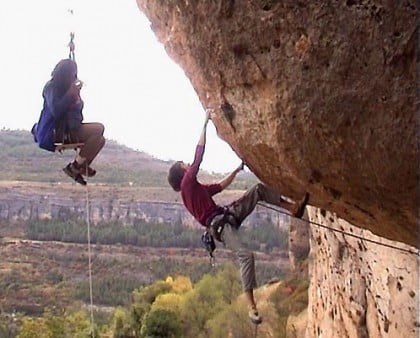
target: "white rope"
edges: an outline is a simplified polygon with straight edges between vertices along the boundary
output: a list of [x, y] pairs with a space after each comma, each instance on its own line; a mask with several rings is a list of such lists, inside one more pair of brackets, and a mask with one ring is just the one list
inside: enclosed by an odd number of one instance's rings
[[68, 45], [69, 49], [69, 59], [71, 59], [76, 62], [75, 58], [75, 54], [74, 50], [75, 50], [74, 38], [75, 34], [75, 30], [73, 26], [74, 24], [74, 12], [73, 8], [69, 8], [67, 11], [69, 14], [69, 21], [70, 41]]
[[[89, 284], [90, 306], [90, 310], [91, 332], [91, 338], [95, 338], [94, 327], [93, 303], [93, 295], [92, 280], [91, 257], [91, 249], [90, 226], [90, 207], [89, 192], [88, 185], [87, 183], [86, 185], [86, 216], [87, 230], [88, 252], [88, 260], [89, 280]], [[86, 184], [88, 179], [88, 166], [86, 162]]]
[[[408, 253], [413, 255], [420, 256], [420, 250], [415, 251], [390, 244], [384, 243], [378, 241], [354, 234], [341, 230], [321, 224], [316, 222], [300, 218], [298, 218], [300, 221], [308, 223], [310, 225], [314, 225], [331, 231], [336, 232], [355, 238], [362, 240], [381, 246], [386, 247], [404, 252]], [[296, 217], [289, 214], [274, 207], [272, 207], [264, 203], [258, 202], [257, 204], [268, 209], [270, 209], [286, 216], [296, 218]]]

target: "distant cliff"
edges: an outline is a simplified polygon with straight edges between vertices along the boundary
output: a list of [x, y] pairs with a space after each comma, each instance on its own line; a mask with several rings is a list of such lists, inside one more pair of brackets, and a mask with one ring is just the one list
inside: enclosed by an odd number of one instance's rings
[[[100, 223], [119, 222], [125, 224], [133, 224], [139, 221], [151, 223], [164, 223], [171, 224], [180, 223], [191, 228], [200, 226], [192, 217], [174, 195], [163, 190], [149, 189], [134, 187], [119, 188], [111, 186], [97, 186], [93, 185], [89, 187], [90, 219], [92, 223]], [[41, 184], [18, 182], [1, 182], [0, 187], [0, 222], [16, 222], [45, 219], [78, 219], [82, 221], [86, 219], [86, 193], [84, 188], [68, 184]], [[257, 225], [263, 223], [275, 224], [283, 228], [288, 227], [288, 219], [275, 211], [258, 206], [255, 211], [246, 220], [244, 224]], [[231, 201], [240, 192], [229, 192], [221, 197], [221, 203]], [[163, 197], [170, 200], [158, 200]]]

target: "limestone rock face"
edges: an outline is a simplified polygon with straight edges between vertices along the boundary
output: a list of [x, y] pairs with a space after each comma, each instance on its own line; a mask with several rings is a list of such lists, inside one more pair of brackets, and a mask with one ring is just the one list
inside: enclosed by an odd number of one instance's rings
[[[418, 302], [419, 298], [419, 269], [417, 256], [348, 236], [311, 225], [311, 250], [309, 264], [310, 285], [309, 289], [308, 320], [306, 337], [322, 337], [326, 338], [345, 337], [391, 337], [415, 338], [419, 336]], [[405, 249], [411, 249], [405, 245], [388, 241], [372, 234], [368, 231], [361, 230], [338, 218], [334, 214], [310, 207], [309, 215], [311, 220], [326, 226], [387, 244], [396, 245]]]
[[370, 229], [376, 234], [417, 246], [418, 158], [416, 103], [416, 6], [414, 0], [395, 1], [377, 0], [324, 0], [320, 1], [272, 0], [223, 0], [207, 1], [175, 0], [169, 1], [137, 0], [138, 6], [150, 19], [152, 28], [170, 56], [184, 69], [204, 106], [214, 109], [213, 119], [219, 134], [248, 165], [261, 180], [293, 198], [299, 198], [306, 189], [311, 193], [311, 204], [332, 211], [353, 224]]
[[306, 211], [303, 220], [291, 219], [290, 223], [289, 232], [288, 242], [289, 252], [289, 258], [290, 266], [291, 270], [295, 270], [298, 266], [298, 262], [303, 260], [307, 258], [309, 253], [310, 247], [309, 241], [310, 229], [309, 223], [304, 220], [308, 219]]

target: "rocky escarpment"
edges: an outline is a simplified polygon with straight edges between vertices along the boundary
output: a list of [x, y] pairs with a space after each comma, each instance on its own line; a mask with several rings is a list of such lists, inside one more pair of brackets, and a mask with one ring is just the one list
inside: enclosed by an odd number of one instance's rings
[[[47, 219], [56, 219], [63, 220], [74, 219], [82, 221], [86, 221], [86, 195], [84, 190], [78, 187], [70, 188], [65, 188], [60, 185], [45, 185], [40, 189], [34, 189], [24, 183], [0, 184], [0, 222], [8, 224], [9, 223]], [[115, 188], [103, 186], [90, 186], [90, 221], [94, 224], [116, 222], [123, 224], [134, 224], [138, 222], [176, 224], [180, 223], [189, 227], [201, 227], [187, 211], [181, 203], [175, 201], [149, 200], [141, 195], [138, 188], [133, 188], [119, 191]], [[256, 226], [263, 223], [271, 223], [284, 229], [288, 228], [288, 218], [272, 210], [259, 206], [245, 221], [243, 225]]]
[[417, 137], [416, 31], [417, 9], [414, 0], [396, 1], [351, 0], [295, 1], [261, 0], [173, 1], [137, 0], [139, 7], [150, 19], [152, 28], [170, 56], [184, 69], [204, 106], [214, 109], [213, 120], [221, 137], [225, 139], [261, 180], [296, 198], [306, 190], [311, 192], [311, 204], [331, 211], [355, 225], [369, 229], [378, 235], [417, 246], [418, 226], [417, 219], [419, 151]]
[[309, 272], [310, 279], [308, 317], [306, 337], [407, 337], [418, 338], [420, 324], [418, 316], [419, 280], [418, 256], [383, 245], [390, 245], [415, 252], [414, 248], [398, 243], [392, 242], [355, 227], [331, 213], [310, 207], [309, 214], [310, 220], [316, 223], [384, 244], [380, 245], [339, 233], [317, 226], [311, 226]]
[[[137, 0], [138, 6], [150, 20], [152, 28], [170, 56], [184, 68], [204, 107], [213, 109], [212, 119], [220, 135], [263, 182], [277, 188], [286, 195], [297, 198], [307, 189], [311, 194], [310, 204], [314, 206], [309, 217], [321, 224], [342, 228], [387, 243], [384, 238], [419, 247], [418, 204], [419, 199], [418, 184], [419, 150], [417, 137], [418, 127], [417, 65], [416, 43], [418, 28], [416, 18], [418, 10], [414, 1], [356, 0], [324, 0], [315, 2], [288, 0], [227, 0], [205, 1], [177, 0], [166, 2], [150, 0]], [[324, 229], [311, 227], [310, 279], [308, 317], [306, 331], [307, 337], [417, 337], [419, 324], [416, 319], [418, 295], [417, 257], [362, 241], [343, 237]]]
[[[290, 232], [290, 238], [301, 245], [293, 245], [289, 251], [289, 258], [292, 264], [298, 255], [304, 253], [305, 243], [311, 248], [308, 262], [310, 283], [308, 298], [309, 302], [308, 307], [302, 313], [289, 316], [287, 323], [287, 338], [314, 337], [400, 337], [415, 338], [419, 336], [420, 323], [418, 318], [419, 266], [415, 248], [375, 236], [371, 232], [355, 227], [331, 213], [318, 208], [309, 208], [307, 228], [302, 222], [295, 222], [295, 230]], [[300, 236], [297, 230], [299, 225], [302, 230]], [[310, 239], [304, 234], [310, 233]]]

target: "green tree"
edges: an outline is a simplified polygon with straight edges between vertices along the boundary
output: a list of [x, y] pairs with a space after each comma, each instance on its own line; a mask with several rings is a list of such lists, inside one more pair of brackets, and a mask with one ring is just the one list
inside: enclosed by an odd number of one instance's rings
[[133, 296], [134, 302], [139, 304], [141, 303], [145, 303], [151, 305], [155, 300], [157, 296], [161, 294], [170, 292], [172, 289], [171, 285], [165, 281], [158, 281], [148, 286], [143, 287], [138, 289], [133, 292]]
[[152, 311], [156, 310], [157, 309], [164, 309], [173, 311], [176, 313], [178, 313], [180, 309], [181, 305], [181, 295], [174, 293], [165, 293], [167, 294], [162, 294], [158, 296], [152, 305], [151, 310]]
[[173, 278], [169, 276], [166, 280], [167, 283], [171, 285], [173, 292], [178, 294], [182, 294], [192, 289], [192, 285], [191, 281], [189, 277], [181, 276], [177, 276]]
[[240, 277], [238, 268], [231, 263], [226, 263], [221, 270], [217, 273], [216, 277], [217, 285], [219, 285], [222, 296], [225, 303], [230, 304], [234, 301], [241, 292]]
[[113, 322], [114, 322], [113, 338], [136, 338], [135, 331], [132, 324], [130, 315], [127, 312], [127, 311], [122, 308], [117, 308], [114, 312]]
[[143, 304], [135, 304], [131, 305], [130, 309], [130, 313], [132, 329], [134, 330], [136, 338], [141, 336], [141, 329], [145, 315], [147, 314], [150, 308], [150, 305], [142, 303]]
[[51, 332], [52, 337], [65, 337], [65, 321], [63, 317], [61, 316], [54, 316], [50, 311], [46, 311], [44, 314], [45, 324], [50, 332]]
[[253, 327], [250, 323], [247, 314], [247, 310], [245, 306], [236, 300], [235, 303], [226, 307], [207, 322], [206, 326], [210, 337], [215, 338], [224, 338], [228, 336], [234, 338], [250, 338], [254, 337], [254, 332]]
[[22, 326], [18, 333], [17, 338], [54, 338], [51, 332], [46, 324], [45, 319], [42, 318], [38, 319], [27, 318], [23, 320], [23, 322]]
[[178, 315], [174, 312], [170, 310], [164, 309], [157, 309], [152, 311], [145, 317], [145, 321], [142, 330], [142, 337], [159, 338], [173, 338], [181, 336], [181, 328], [180, 319]]
[[[88, 315], [85, 311], [81, 310], [69, 315], [65, 317], [66, 327], [66, 333], [68, 337], [77, 338], [91, 338], [91, 325], [90, 320]], [[95, 327], [95, 337], [98, 337], [98, 333]]]
[[210, 275], [206, 275], [196, 284], [192, 290], [186, 293], [182, 299], [181, 310], [181, 315], [182, 323], [186, 323], [183, 328], [187, 337], [204, 337], [207, 330], [206, 323], [217, 314], [221, 312], [236, 299], [241, 291], [237, 269], [231, 264], [227, 264], [214, 276]]
[[5, 314], [0, 311], [0, 337], [3, 338], [15, 338], [17, 335], [20, 329], [21, 325], [21, 315], [19, 314], [15, 314], [12, 316]]

